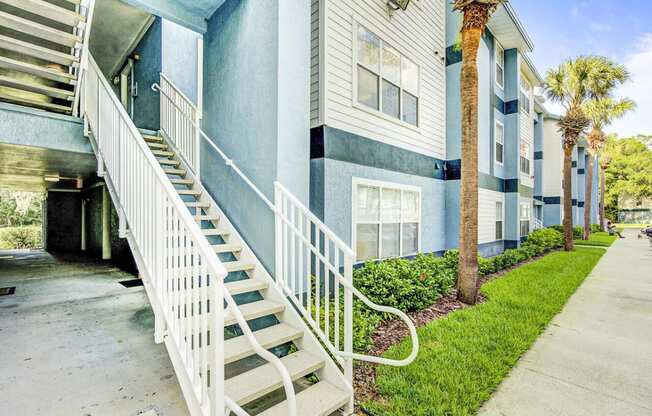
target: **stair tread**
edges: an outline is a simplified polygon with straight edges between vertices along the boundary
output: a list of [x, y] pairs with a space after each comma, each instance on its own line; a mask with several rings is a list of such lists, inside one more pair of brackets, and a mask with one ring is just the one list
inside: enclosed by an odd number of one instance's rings
[[85, 21], [85, 18], [79, 14], [75, 12], [42, 0], [0, 0], [0, 2], [43, 17], [71, 26], [75, 26], [80, 22]]
[[210, 203], [197, 201], [192, 201], [194, 202], [184, 202], [185, 205], [190, 208], [208, 208], [211, 206]]
[[168, 159], [169, 160], [159, 160], [159, 164], [169, 166], [178, 166], [180, 165], [180, 161], [176, 160], [172, 160]]
[[70, 83], [70, 81], [75, 79], [74, 75], [68, 73], [21, 61], [0, 56], [0, 68], [14, 70], [34, 75], [43, 78], [64, 83]]
[[[349, 394], [345, 391], [340, 389], [325, 381], [321, 381], [296, 394], [297, 415], [328, 416], [348, 403], [349, 399]], [[284, 401], [259, 414], [258, 416], [284, 416], [288, 414], [288, 410], [287, 401]]]
[[[258, 342], [263, 348], [268, 349], [275, 347], [300, 338], [303, 336], [302, 331], [284, 323], [282, 323], [254, 332], [255, 337]], [[246, 358], [255, 354], [254, 350], [249, 340], [243, 335], [225, 341], [225, 362], [226, 364]]]
[[[269, 363], [227, 380], [225, 384], [225, 394], [237, 403], [242, 406], [283, 386], [281, 375], [271, 363]], [[299, 351], [290, 355], [281, 358], [281, 360], [293, 380], [300, 378], [322, 368], [324, 364], [323, 360], [305, 351]]]
[[161, 142], [161, 143], [148, 142], [147, 145], [148, 145], [150, 149], [157, 149], [164, 150], [168, 148], [167, 144]]
[[143, 138], [147, 141], [163, 143], [163, 138], [160, 136], [155, 136], [151, 135], [143, 134]]
[[223, 263], [228, 272], [243, 271], [253, 270], [255, 268], [255, 264], [238, 261], [234, 261], [232, 262], [227, 262]]
[[81, 37], [70, 33], [59, 30], [4, 12], [0, 12], [0, 26], [2, 26], [14, 30], [59, 44], [70, 47], [73, 47], [82, 41]]
[[185, 189], [183, 190], [177, 190], [178, 194], [181, 195], [187, 195], [198, 196], [202, 194], [203, 193], [199, 190], [189, 189], [185, 190]]
[[61, 89], [42, 84], [27, 81], [15, 78], [0, 75], [0, 85], [26, 91], [43, 94], [51, 97], [65, 99], [71, 99], [75, 96], [73, 91]]
[[202, 229], [203, 234], [206, 236], [222, 236], [230, 234], [229, 230], [219, 228], [216, 228], [212, 229]]
[[52, 103], [48, 102], [35, 100], [28, 98], [16, 96], [5, 92], [0, 92], [0, 101], [5, 101], [20, 105], [32, 107], [36, 107], [41, 109], [59, 112], [64, 113], [70, 113], [72, 110], [72, 104], [70, 107]]
[[235, 295], [245, 293], [263, 290], [268, 288], [268, 284], [266, 281], [259, 279], [246, 279], [242, 280], [226, 283], [225, 285], [231, 295]]
[[47, 48], [7, 36], [0, 35], [0, 48], [10, 50], [22, 54], [59, 64], [68, 66], [81, 61], [78, 57], [51, 49]]
[[163, 168], [164, 172], [167, 174], [181, 175], [182, 176], [186, 174], [187, 173], [184, 169], [168, 168]]
[[[285, 308], [284, 305], [266, 300], [262, 300], [238, 306], [240, 310], [247, 321], [258, 318], [271, 315], [282, 312]], [[235, 325], [238, 322], [232, 314], [228, 313], [225, 317], [225, 326]]]
[[217, 244], [212, 246], [213, 249], [215, 253], [219, 254], [220, 253], [232, 253], [241, 252], [243, 248], [242, 247], [241, 245], [235, 244]]
[[194, 215], [195, 220], [210, 221], [215, 221], [219, 220], [219, 216], [217, 215], [208, 214], [206, 215]]
[[151, 150], [154, 155], [160, 157], [170, 157], [174, 156], [174, 153], [170, 151], [164, 150], [153, 149]]
[[170, 180], [172, 184], [185, 185], [190, 185], [188, 186], [194, 185], [194, 180], [190, 179], [170, 179]]

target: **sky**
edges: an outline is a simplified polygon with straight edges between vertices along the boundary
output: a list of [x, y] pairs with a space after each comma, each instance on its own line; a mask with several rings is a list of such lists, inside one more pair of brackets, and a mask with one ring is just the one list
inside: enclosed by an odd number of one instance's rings
[[[535, 49], [532, 55], [533, 61], [544, 78], [547, 70], [558, 65], [566, 59], [586, 54], [599, 54], [625, 64], [631, 73], [632, 79], [615, 93], [615, 97], [628, 97], [637, 101], [637, 109], [612, 125], [607, 131], [618, 133], [620, 137], [628, 137], [638, 134], [652, 134], [652, 24], [652, 0], [510, 0], [524, 26], [535, 44]], [[548, 105], [549, 110], [558, 112], [559, 108]]]

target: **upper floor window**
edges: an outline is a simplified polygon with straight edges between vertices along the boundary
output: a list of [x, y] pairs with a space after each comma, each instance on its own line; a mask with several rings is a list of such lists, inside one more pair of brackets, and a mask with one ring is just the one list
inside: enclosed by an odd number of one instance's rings
[[502, 164], [504, 160], [504, 127], [502, 123], [496, 120], [495, 125], [495, 159], [497, 163]]
[[528, 114], [530, 114], [531, 108], [531, 101], [532, 87], [528, 80], [521, 74], [520, 85], [520, 106], [522, 110]]
[[531, 174], [530, 149], [530, 143], [523, 142], [520, 146], [520, 171], [525, 174]]
[[495, 71], [496, 79], [496, 83], [502, 90], [504, 87], [504, 72], [505, 56], [503, 47], [496, 42], [495, 45], [495, 57], [496, 67]]
[[421, 196], [419, 189], [395, 184], [387, 184], [370, 181], [354, 180], [353, 192], [354, 210], [354, 236], [357, 255], [357, 260], [362, 261], [411, 255], [419, 253], [419, 245], [421, 214], [420, 210]]
[[358, 26], [357, 39], [357, 100], [360, 104], [383, 113], [388, 116], [416, 126], [418, 125], [419, 89], [420, 68], [413, 62], [388, 45], [377, 36], [362, 26]]

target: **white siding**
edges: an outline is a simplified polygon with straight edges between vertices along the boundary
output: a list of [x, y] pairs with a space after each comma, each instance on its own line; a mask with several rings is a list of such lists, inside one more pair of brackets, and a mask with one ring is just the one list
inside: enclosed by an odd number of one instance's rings
[[[519, 131], [521, 143], [527, 143], [529, 146], [530, 174], [526, 174], [520, 173], [520, 179], [523, 185], [533, 188], [534, 186], [534, 180], [532, 177], [534, 173], [534, 98], [532, 89], [530, 89], [530, 109], [529, 114], [525, 111], [519, 108], [520, 114], [520, 122]], [[519, 173], [520, 171], [520, 158], [519, 160]], [[525, 76], [522, 72], [521, 77]], [[519, 157], [520, 155], [520, 148], [519, 150]]]
[[562, 178], [563, 160], [562, 139], [558, 130], [557, 121], [553, 119], [545, 119], [544, 123], [543, 140], [543, 158], [542, 192], [544, 197], [562, 197]]
[[319, 86], [320, 88], [319, 79], [320, 75], [319, 71], [320, 65], [320, 1], [324, 0], [312, 0], [311, 5], [311, 97], [310, 108], [311, 128], [319, 125], [321, 121], [319, 111], [319, 105], [320, 95]]
[[481, 244], [496, 241], [496, 202], [503, 202], [503, 222], [504, 220], [504, 213], [505, 207], [504, 194], [502, 193], [480, 188], [479, 189], [478, 222], [478, 242]]
[[[323, 36], [319, 42], [323, 56], [320, 63], [313, 63], [313, 71], [321, 71], [321, 77], [315, 75], [312, 82], [319, 81], [319, 86], [313, 86], [311, 119], [314, 126], [317, 121], [316, 116], [319, 112], [314, 105], [325, 106], [322, 110], [324, 117], [323, 124], [406, 149], [439, 158], [445, 158], [445, 64], [443, 60], [445, 52], [445, 0], [423, 0], [411, 3], [407, 11], [397, 11], [391, 19], [388, 14], [386, 0], [319, 0], [322, 10], [319, 30], [313, 29], [313, 44], [320, 29]], [[372, 111], [366, 111], [354, 105], [355, 72], [354, 31], [360, 23], [403, 55], [420, 66], [419, 118], [419, 128], [409, 127], [398, 121], [394, 121]], [[320, 88], [323, 88], [323, 105], [319, 100]]]

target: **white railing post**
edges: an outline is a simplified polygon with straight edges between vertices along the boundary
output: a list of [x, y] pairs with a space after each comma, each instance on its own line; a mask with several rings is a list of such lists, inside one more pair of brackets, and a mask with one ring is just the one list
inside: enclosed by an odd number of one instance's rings
[[[344, 353], [353, 355], [353, 292], [345, 285], [344, 290]], [[352, 274], [353, 258], [345, 252], [344, 255], [344, 278], [352, 287], [353, 283]], [[344, 362], [343, 366], [345, 379], [348, 381], [351, 387], [353, 384], [353, 359], [349, 356], [344, 358]], [[347, 410], [353, 411], [354, 407], [354, 399], [352, 394]]]
[[283, 260], [285, 254], [283, 250], [283, 222], [281, 218], [282, 202], [282, 194], [276, 182], [275, 185], [275, 204], [276, 208], [275, 217], [275, 279], [278, 286], [283, 293], [285, 286], [285, 282], [283, 274], [284, 267]]
[[209, 394], [211, 403], [211, 411], [210, 416], [226, 416], [224, 411], [226, 407], [225, 396], [225, 374], [224, 367], [225, 363], [224, 356], [224, 320], [225, 316], [224, 301], [223, 282], [221, 278], [217, 276], [211, 275], [209, 287], [213, 295], [210, 305], [210, 309], [212, 320], [210, 339], [212, 363], [210, 370], [210, 390]]
[[195, 178], [198, 185], [201, 185], [201, 147], [200, 124], [200, 115], [196, 108], [195, 111], [195, 125], [193, 128], [194, 135], [195, 155], [195, 167], [194, 165], [195, 173]]

